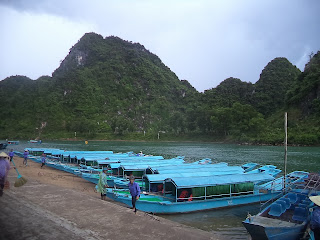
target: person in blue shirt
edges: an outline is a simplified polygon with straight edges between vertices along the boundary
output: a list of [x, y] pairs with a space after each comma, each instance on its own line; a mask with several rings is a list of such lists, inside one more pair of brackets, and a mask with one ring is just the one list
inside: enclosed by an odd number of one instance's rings
[[46, 156], [43, 152], [41, 159], [41, 163], [43, 164], [41, 164], [41, 168], [45, 165], [46, 161]]
[[312, 215], [310, 225], [311, 230], [314, 232], [314, 236], [315, 240], [320, 240], [320, 195], [316, 196], [313, 196], [309, 197], [311, 201], [315, 203], [318, 206], [313, 210]]
[[134, 176], [130, 176], [130, 181], [128, 185], [130, 192], [130, 193], [132, 197], [132, 206], [135, 213], [136, 213], [137, 210], [135, 204], [136, 206], [136, 201], [139, 199], [140, 195], [140, 186], [135, 181], [135, 180]]
[[9, 154], [10, 161], [11, 163], [14, 156], [14, 153], [12, 148], [11, 151], [10, 150]]
[[25, 164], [26, 167], [27, 165], [28, 155], [29, 153], [26, 149], [23, 154], [24, 159], [23, 164]]

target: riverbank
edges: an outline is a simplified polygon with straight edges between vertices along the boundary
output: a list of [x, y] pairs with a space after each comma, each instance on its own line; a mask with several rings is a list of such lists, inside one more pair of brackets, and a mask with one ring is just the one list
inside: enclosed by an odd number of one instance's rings
[[100, 195], [94, 192], [94, 185], [78, 177], [47, 167], [41, 169], [39, 164], [29, 160], [27, 167], [23, 166], [21, 158], [15, 157], [14, 160], [19, 171], [22, 176], [29, 180], [26, 184], [18, 188], [13, 187], [14, 182], [17, 178], [17, 174], [14, 169], [11, 169], [8, 177], [11, 187], [5, 190], [3, 195], [0, 199], [1, 212], [0, 217], [1, 230], [0, 233], [0, 239], [79, 239], [158, 239], [223, 239], [223, 237], [215, 234], [179, 224], [160, 217], [140, 212], [135, 213], [130, 209], [110, 201], [104, 201], [100, 200]]

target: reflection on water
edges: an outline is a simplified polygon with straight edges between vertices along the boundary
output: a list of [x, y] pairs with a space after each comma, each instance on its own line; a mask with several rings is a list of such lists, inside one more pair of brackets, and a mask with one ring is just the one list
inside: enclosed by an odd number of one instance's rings
[[238, 207], [230, 208], [217, 209], [209, 211], [198, 212], [194, 213], [181, 214], [167, 215], [161, 215], [161, 217], [187, 225], [207, 231], [211, 231], [217, 233], [221, 235], [227, 239], [249, 239], [247, 232], [243, 226], [242, 222], [246, 217], [249, 213], [253, 215], [258, 213], [260, 208], [260, 204], [256, 204], [252, 205], [247, 205]]
[[[186, 161], [191, 162], [205, 158], [210, 158], [215, 161], [220, 162], [226, 162], [232, 165], [240, 165], [249, 162], [255, 162], [261, 165], [272, 164], [283, 170], [284, 152], [284, 147], [278, 146], [242, 146], [234, 144], [200, 143], [188, 142], [184, 143], [174, 142], [136, 142], [114, 141], [89, 141], [88, 146], [82, 141], [52, 141], [44, 142], [40, 145], [20, 141], [20, 145], [16, 145], [8, 146], [8, 149], [12, 148], [17, 151], [22, 151], [26, 147], [58, 148], [68, 150], [111, 150], [115, 152], [127, 152], [131, 151], [138, 152], [142, 151], [146, 154], [160, 155], [166, 158], [172, 158], [178, 156], [185, 156]], [[249, 237], [241, 223], [246, 217], [248, 212], [253, 215], [259, 212], [260, 205], [255, 204], [238, 207], [221, 209], [187, 214], [165, 215], [163, 217], [200, 229], [217, 232], [228, 239], [248, 239]], [[288, 172], [296, 170], [315, 172], [319, 172], [320, 160], [320, 147], [288, 147], [288, 164], [287, 168]]]

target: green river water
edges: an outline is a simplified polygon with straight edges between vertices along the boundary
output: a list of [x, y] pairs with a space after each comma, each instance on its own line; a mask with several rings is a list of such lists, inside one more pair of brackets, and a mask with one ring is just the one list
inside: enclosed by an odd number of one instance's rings
[[[54, 141], [44, 142], [40, 145], [20, 141], [19, 145], [7, 146], [8, 150], [11, 146], [15, 151], [21, 151], [26, 147], [56, 148], [68, 150], [111, 150], [115, 152], [126, 152], [133, 151], [137, 153], [141, 151], [146, 154], [156, 155], [160, 155], [166, 158], [172, 158], [178, 156], [185, 156], [186, 162], [191, 162], [205, 158], [210, 158], [214, 161], [221, 162], [226, 162], [230, 165], [241, 165], [248, 162], [254, 162], [263, 165], [269, 164], [276, 165], [278, 168], [283, 169], [284, 161], [284, 147], [280, 146], [248, 146], [232, 144], [207, 143], [191, 142], [138, 142], [116, 141], [89, 141], [88, 146], [82, 141]], [[187, 225], [220, 234], [227, 239], [248, 239], [249, 237], [241, 223], [246, 218], [248, 211], [252, 215], [258, 213], [260, 209], [260, 204], [216, 210], [186, 214], [166, 215], [162, 217]], [[288, 147], [288, 151], [287, 160], [288, 158], [287, 171], [290, 172], [296, 170], [314, 172], [320, 172], [320, 147]]]

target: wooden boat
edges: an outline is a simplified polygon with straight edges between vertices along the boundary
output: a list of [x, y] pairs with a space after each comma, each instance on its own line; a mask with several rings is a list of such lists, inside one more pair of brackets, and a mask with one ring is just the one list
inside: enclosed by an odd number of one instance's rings
[[280, 198], [264, 209], [258, 214], [254, 216], [248, 216], [243, 224], [251, 236], [253, 240], [276, 240], [280, 239], [293, 240], [301, 239], [305, 231], [310, 220], [310, 213], [309, 209], [313, 207], [314, 204], [309, 200], [308, 195], [318, 195], [319, 192], [310, 193], [309, 191], [306, 192], [299, 189], [295, 189], [286, 194], [285, 196]]
[[10, 145], [19, 145], [19, 141], [8, 141], [6, 142]]
[[[284, 176], [281, 180], [283, 183], [284, 191], [290, 188], [290, 191], [283, 197], [272, 203], [261, 211], [260, 213], [254, 216], [249, 215], [243, 224], [251, 236], [253, 240], [276, 240], [280, 239], [291, 240], [298, 240], [303, 236], [308, 224], [310, 220], [310, 213], [309, 208], [313, 207], [313, 203], [309, 198], [310, 195], [318, 195], [320, 192], [320, 179], [319, 174], [310, 174], [307, 178], [303, 177], [300, 181], [291, 178], [286, 175], [287, 159], [287, 113], [285, 113], [285, 141]], [[292, 177], [303, 176], [305, 172], [298, 172]]]
[[[156, 194], [143, 192], [140, 198], [136, 203], [136, 208], [141, 211], [164, 214], [181, 213], [206, 210], [224, 207], [229, 207], [266, 201], [278, 195], [279, 191], [268, 190], [264, 191], [255, 183], [260, 182], [272, 181], [274, 178], [268, 174], [264, 173], [248, 173], [246, 174], [235, 174], [200, 177], [175, 177], [167, 178], [163, 183], [163, 191], [160, 191], [160, 194]], [[115, 200], [131, 206], [131, 196], [124, 191], [111, 189], [107, 189], [107, 196]]]

